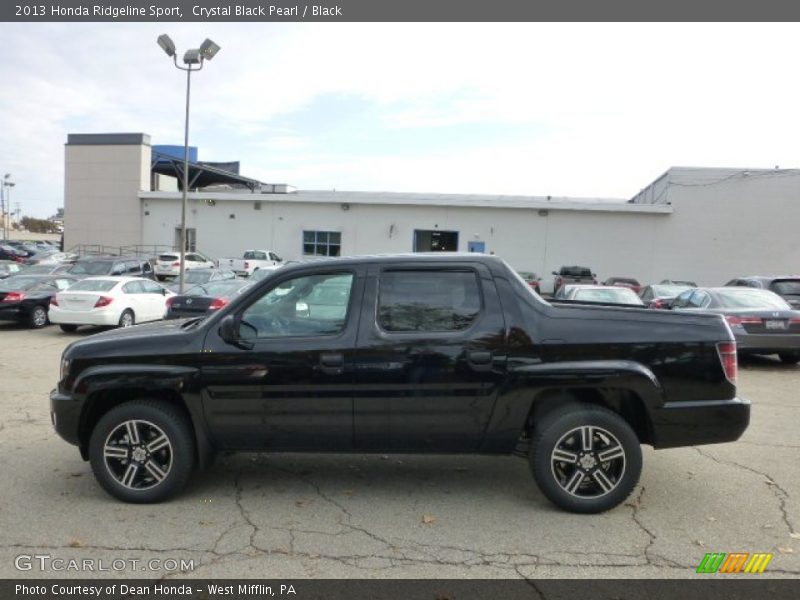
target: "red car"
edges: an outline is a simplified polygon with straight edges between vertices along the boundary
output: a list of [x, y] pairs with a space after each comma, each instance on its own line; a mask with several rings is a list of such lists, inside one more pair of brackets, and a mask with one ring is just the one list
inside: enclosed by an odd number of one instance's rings
[[641, 290], [641, 284], [637, 280], [633, 278], [619, 277], [611, 277], [603, 282], [603, 285], [610, 286], [617, 286], [626, 287], [633, 290], [635, 293], [639, 294]]
[[535, 272], [520, 271], [518, 273], [522, 278], [532, 289], [538, 293], [540, 292], [540, 284], [541, 278], [537, 276]]

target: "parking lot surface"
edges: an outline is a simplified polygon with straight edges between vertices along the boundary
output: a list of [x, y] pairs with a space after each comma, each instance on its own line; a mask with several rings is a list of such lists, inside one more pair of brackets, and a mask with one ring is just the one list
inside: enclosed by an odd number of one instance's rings
[[775, 553], [762, 577], [797, 577], [800, 573], [800, 369], [765, 357], [740, 361], [739, 394], [753, 401], [751, 426], [738, 443], [660, 451], [645, 447], [642, 480], [627, 503], [607, 513], [590, 516], [569, 514], [553, 508], [537, 490], [524, 459], [513, 457], [374, 455], [297, 455], [243, 454], [220, 458], [212, 468], [194, 478], [182, 496], [162, 505], [125, 505], [105, 495], [76, 449], [57, 437], [50, 424], [48, 394], [57, 379], [60, 354], [68, 343], [92, 332], [66, 334], [53, 326], [33, 331], [12, 323], [0, 323], [0, 542], [0, 577], [206, 577], [334, 578], [343, 577], [494, 578], [537, 577], [697, 577], [696, 568], [707, 552]]

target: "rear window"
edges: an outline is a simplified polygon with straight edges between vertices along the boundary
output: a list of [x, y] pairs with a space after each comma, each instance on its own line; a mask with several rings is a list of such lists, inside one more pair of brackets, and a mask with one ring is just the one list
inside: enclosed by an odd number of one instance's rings
[[110, 273], [114, 263], [111, 261], [88, 261], [84, 262], [78, 262], [68, 271], [72, 274], [79, 275], [102, 275]]
[[795, 279], [791, 280], [778, 280], [773, 282], [770, 286], [771, 290], [780, 295], [800, 295], [800, 280]]
[[245, 252], [243, 258], [251, 260], [267, 260], [267, 256], [266, 253], [258, 251], [249, 251]]
[[116, 286], [119, 282], [111, 280], [83, 280], [76, 283], [69, 288], [69, 291], [107, 292]]
[[642, 301], [634, 292], [626, 288], [618, 289], [577, 289], [572, 299], [576, 300], [592, 302], [613, 303], [641, 305]]
[[42, 280], [42, 278], [18, 276], [16, 277], [10, 277], [0, 282], [0, 289], [5, 290], [28, 290], [32, 288]]
[[721, 305], [726, 308], [740, 308], [789, 310], [790, 306], [779, 296], [769, 291], [745, 288], [732, 288], [729, 290], [718, 290], [716, 293]]
[[178, 255], [170, 254], [163, 254], [158, 256], [158, 260], [165, 262], [177, 261], [179, 260], [179, 256]]
[[580, 267], [562, 267], [560, 273], [562, 275], [573, 277], [592, 277], [591, 269]]
[[388, 271], [381, 274], [378, 308], [378, 324], [387, 332], [439, 332], [466, 330], [477, 318], [481, 307], [480, 294], [476, 274], [471, 271]]

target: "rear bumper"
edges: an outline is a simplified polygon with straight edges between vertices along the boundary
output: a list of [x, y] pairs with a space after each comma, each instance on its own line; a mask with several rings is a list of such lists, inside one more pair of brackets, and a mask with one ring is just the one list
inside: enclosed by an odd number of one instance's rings
[[49, 312], [49, 316], [51, 323], [58, 324], [81, 325], [114, 326], [118, 324], [120, 314], [116, 307], [109, 307], [106, 309], [94, 309], [90, 311], [71, 311], [52, 306]]
[[669, 402], [652, 413], [653, 435], [653, 447], [658, 448], [665, 448], [731, 442], [738, 439], [749, 425], [751, 404], [749, 400], [742, 398], [734, 398], [725, 400], [692, 401], [686, 402]]
[[735, 334], [738, 350], [748, 352], [755, 353], [760, 352], [765, 353], [769, 353], [781, 351], [800, 351], [800, 334], [788, 334], [773, 333], [769, 334]]
[[57, 434], [63, 439], [69, 443], [75, 445], [79, 445], [79, 431], [80, 413], [81, 405], [69, 394], [60, 393], [56, 388], [50, 392], [50, 408], [51, 420]]
[[20, 306], [15, 306], [11, 307], [0, 307], [0, 320], [19, 320], [27, 316], [27, 311], [23, 310]]

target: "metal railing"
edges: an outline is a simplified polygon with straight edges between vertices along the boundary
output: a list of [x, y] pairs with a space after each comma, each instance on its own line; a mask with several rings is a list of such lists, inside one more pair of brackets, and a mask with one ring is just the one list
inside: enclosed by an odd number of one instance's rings
[[176, 251], [174, 246], [162, 245], [138, 245], [112, 246], [96, 244], [79, 244], [70, 248], [68, 252], [75, 253], [81, 256], [91, 256], [102, 255], [123, 256], [154, 257], [161, 253]]

